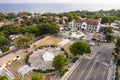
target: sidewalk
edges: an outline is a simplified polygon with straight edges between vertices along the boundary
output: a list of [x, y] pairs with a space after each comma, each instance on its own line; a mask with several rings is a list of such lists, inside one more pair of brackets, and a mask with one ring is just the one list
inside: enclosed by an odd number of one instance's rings
[[110, 62], [109, 69], [108, 73], [107, 80], [115, 80], [115, 75], [116, 69], [116, 65], [113, 61], [112, 59]]

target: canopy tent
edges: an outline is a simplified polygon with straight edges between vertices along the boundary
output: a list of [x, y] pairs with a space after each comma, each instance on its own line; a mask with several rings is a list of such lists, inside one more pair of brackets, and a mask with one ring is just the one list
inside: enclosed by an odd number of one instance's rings
[[44, 61], [49, 61], [53, 60], [54, 56], [53, 54], [47, 51], [47, 52], [42, 55], [44, 56], [42, 56]]

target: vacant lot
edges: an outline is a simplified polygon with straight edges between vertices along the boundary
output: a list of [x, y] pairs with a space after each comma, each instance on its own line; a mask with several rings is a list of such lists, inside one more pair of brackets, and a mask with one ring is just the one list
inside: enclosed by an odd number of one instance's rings
[[57, 45], [61, 40], [61, 38], [52, 36], [48, 36], [38, 41], [31, 45], [37, 47], [38, 47], [46, 45]]

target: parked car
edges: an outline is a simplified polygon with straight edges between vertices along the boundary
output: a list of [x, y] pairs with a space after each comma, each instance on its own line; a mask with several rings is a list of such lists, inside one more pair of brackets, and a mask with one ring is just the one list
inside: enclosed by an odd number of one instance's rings
[[95, 43], [91, 41], [89, 43], [90, 46], [95, 46]]

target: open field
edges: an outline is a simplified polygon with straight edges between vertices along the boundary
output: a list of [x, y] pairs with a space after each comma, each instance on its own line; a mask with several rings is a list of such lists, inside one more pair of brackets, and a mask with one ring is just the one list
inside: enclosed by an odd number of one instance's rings
[[61, 38], [52, 36], [48, 36], [38, 41], [31, 45], [34, 46], [35, 44], [35, 47], [38, 47], [46, 45], [57, 45], [61, 40]]

